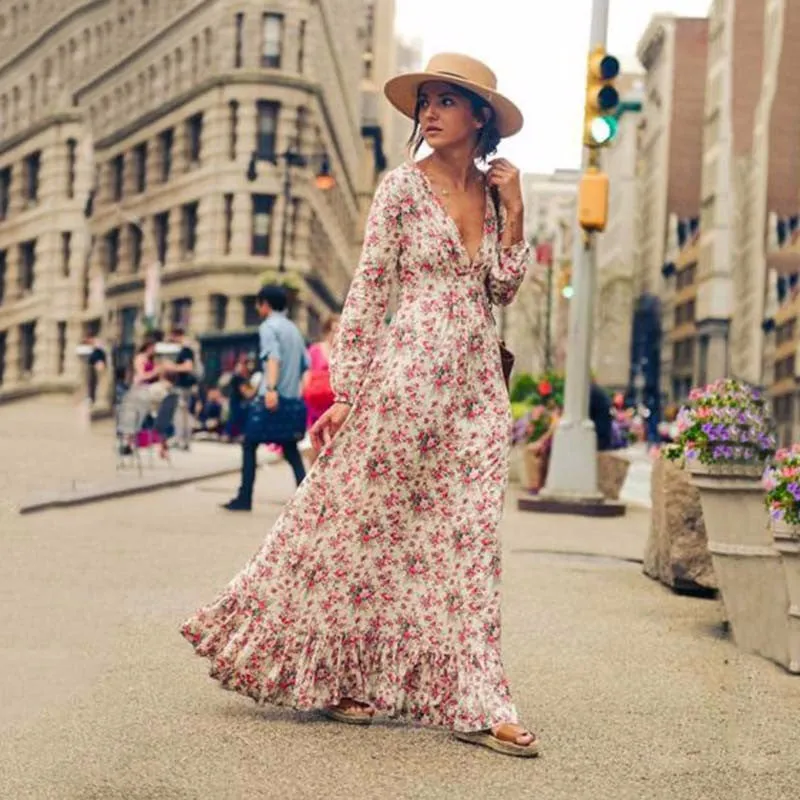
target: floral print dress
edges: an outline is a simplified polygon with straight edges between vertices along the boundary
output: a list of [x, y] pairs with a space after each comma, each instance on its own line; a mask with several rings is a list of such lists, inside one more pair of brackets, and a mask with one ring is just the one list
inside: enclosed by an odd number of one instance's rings
[[[186, 621], [181, 630], [199, 654], [211, 660], [211, 675], [225, 687], [262, 702], [304, 709], [321, 708], [347, 697], [372, 703], [379, 712], [468, 732], [517, 720], [500, 654], [500, 548], [498, 533], [507, 481], [511, 418], [490, 304], [510, 303], [529, 268], [529, 248], [524, 242], [505, 249], [499, 245], [496, 212], [488, 191], [482, 244], [472, 260], [468, 255], [456, 226], [434, 194], [425, 174], [411, 162], [390, 172], [378, 188], [368, 220], [361, 259], [348, 294], [332, 356], [332, 384], [337, 398], [353, 403], [345, 425], [325, 449], [254, 557], [215, 601]], [[387, 326], [386, 316], [392, 282], [398, 285], [397, 312]]]

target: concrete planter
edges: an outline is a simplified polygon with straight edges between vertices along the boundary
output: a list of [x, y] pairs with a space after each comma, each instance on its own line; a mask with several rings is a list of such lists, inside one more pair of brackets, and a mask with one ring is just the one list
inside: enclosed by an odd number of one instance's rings
[[699, 491], [691, 482], [689, 474], [681, 465], [664, 458], [657, 458], [653, 466], [651, 482], [651, 519], [650, 532], [645, 552], [643, 570], [649, 576], [665, 584], [678, 593], [706, 596], [714, 595], [718, 587], [709, 551]]
[[597, 456], [598, 489], [607, 500], [618, 500], [630, 467], [630, 461], [620, 454], [613, 452], [599, 452]]
[[737, 646], [744, 651], [760, 655], [787, 667], [789, 663], [787, 610], [789, 603], [780, 555], [774, 545], [763, 500], [764, 494], [760, 479], [763, 471], [762, 465], [706, 465], [690, 460], [687, 465], [694, 484], [699, 491], [711, 557], [725, 611]]
[[528, 491], [539, 491], [544, 485], [546, 477], [547, 463], [547, 455], [543, 456], [537, 453], [534, 444], [527, 444], [522, 447], [522, 471], [521, 478], [522, 488]]
[[773, 526], [774, 546], [780, 554], [786, 583], [789, 603], [788, 614], [788, 649], [789, 653], [788, 670], [793, 673], [800, 674], [800, 526], [791, 526], [779, 521], [774, 521]]

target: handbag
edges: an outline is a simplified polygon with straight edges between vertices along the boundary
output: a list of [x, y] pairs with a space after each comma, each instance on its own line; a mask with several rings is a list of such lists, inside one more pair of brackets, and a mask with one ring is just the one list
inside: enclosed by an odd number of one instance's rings
[[302, 440], [306, 434], [307, 411], [305, 403], [302, 399], [279, 396], [278, 406], [272, 411], [265, 406], [263, 396], [257, 396], [248, 408], [244, 429], [244, 437], [246, 442], [258, 444], [278, 444]]
[[[506, 388], [510, 390], [510, 379], [513, 369], [515, 361], [515, 355], [505, 346], [505, 341], [501, 340], [499, 343], [499, 347], [502, 371]], [[498, 239], [500, 234], [500, 221], [501, 219], [499, 197], [497, 188], [493, 186], [490, 191], [491, 196], [494, 206], [496, 219], [498, 226]]]

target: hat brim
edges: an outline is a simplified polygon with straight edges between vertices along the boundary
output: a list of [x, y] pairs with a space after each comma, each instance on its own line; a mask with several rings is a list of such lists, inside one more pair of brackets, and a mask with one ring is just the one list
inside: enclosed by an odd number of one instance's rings
[[498, 92], [459, 77], [433, 72], [404, 73], [391, 79], [384, 85], [384, 94], [392, 105], [405, 116], [413, 119], [417, 103], [419, 89], [423, 83], [435, 81], [449, 83], [466, 89], [478, 95], [494, 109], [499, 133], [502, 138], [507, 138], [519, 132], [523, 126], [523, 116], [519, 108], [506, 97]]

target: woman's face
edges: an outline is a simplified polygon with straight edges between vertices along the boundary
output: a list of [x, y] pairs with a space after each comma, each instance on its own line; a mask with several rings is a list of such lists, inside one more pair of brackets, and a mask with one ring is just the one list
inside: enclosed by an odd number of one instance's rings
[[470, 100], [446, 82], [434, 81], [424, 83], [420, 88], [418, 97], [420, 130], [426, 143], [434, 150], [453, 147], [473, 142], [483, 123], [475, 117]]

